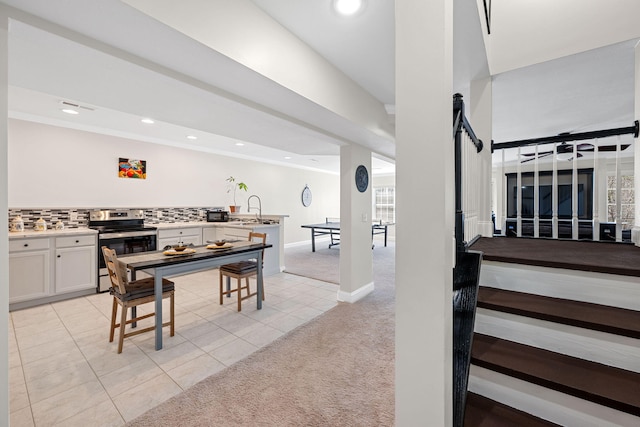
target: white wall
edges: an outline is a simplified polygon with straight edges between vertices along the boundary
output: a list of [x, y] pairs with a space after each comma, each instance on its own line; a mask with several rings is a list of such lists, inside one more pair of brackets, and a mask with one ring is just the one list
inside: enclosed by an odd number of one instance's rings
[[[8, 347], [9, 339], [15, 340], [14, 336], [8, 334], [9, 328], [8, 304], [9, 296], [8, 249], [8, 227], [0, 230], [0, 426], [9, 425], [9, 354]], [[0, 117], [4, 117], [7, 113], [8, 97], [8, 57], [7, 53], [8, 47], [7, 31], [8, 21], [5, 10], [0, 7]], [[8, 221], [8, 208], [7, 201], [8, 185], [7, 181], [8, 171], [6, 167], [8, 160], [7, 123], [3, 120], [0, 124], [0, 170], [6, 170], [0, 173], [0, 223]]]
[[354, 177], [359, 166], [363, 165], [367, 171], [371, 170], [371, 151], [355, 144], [342, 146], [340, 150], [341, 192], [341, 199], [340, 220], [341, 224], [340, 243], [340, 290], [338, 294], [338, 301], [354, 302], [373, 291], [371, 236], [371, 215], [370, 210], [372, 194], [370, 183], [363, 193], [357, 189]]
[[452, 426], [452, 290], [454, 215], [454, 187], [452, 131], [453, 2], [446, 0], [417, 1], [411, 0], [396, 0], [396, 186], [397, 206], [395, 288], [396, 292], [395, 377], [395, 424], [399, 426], [427, 425]]
[[[261, 198], [263, 214], [290, 215], [285, 221], [285, 243], [310, 240], [309, 230], [301, 229], [299, 225], [324, 221], [327, 216], [339, 217], [340, 179], [337, 175], [229, 157], [139, 141], [12, 119], [9, 121], [8, 208], [101, 208], [130, 207], [134, 208], [228, 206], [232, 201], [231, 195], [226, 193], [226, 178], [232, 175], [248, 185], [249, 192], [238, 191], [237, 199], [245, 214], [248, 195], [255, 194]], [[118, 178], [118, 157], [147, 160], [147, 180]], [[301, 193], [306, 183], [313, 193], [313, 202], [309, 208], [302, 207]]]

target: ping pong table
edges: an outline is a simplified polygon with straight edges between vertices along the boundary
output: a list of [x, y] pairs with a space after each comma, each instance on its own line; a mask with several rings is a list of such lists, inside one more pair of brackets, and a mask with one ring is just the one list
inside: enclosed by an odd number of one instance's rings
[[[315, 240], [317, 236], [330, 236], [329, 248], [340, 244], [340, 224], [339, 220], [333, 220], [328, 217], [324, 223], [301, 225], [302, 228], [307, 228], [311, 229], [312, 252], [315, 252]], [[377, 234], [384, 234], [384, 246], [387, 247], [388, 230], [388, 226], [394, 225], [394, 223], [379, 221], [372, 222], [372, 239]], [[374, 246], [372, 243], [372, 249]]]

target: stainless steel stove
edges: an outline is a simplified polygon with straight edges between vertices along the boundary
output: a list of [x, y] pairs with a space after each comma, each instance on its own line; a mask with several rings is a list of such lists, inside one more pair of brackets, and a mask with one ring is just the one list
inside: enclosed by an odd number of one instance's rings
[[95, 210], [90, 212], [88, 227], [98, 231], [98, 263], [99, 267], [98, 276], [98, 292], [108, 291], [111, 285], [101, 248], [105, 246], [116, 251], [116, 255], [153, 251], [157, 250], [157, 232], [156, 227], [144, 226], [144, 210], [119, 210]]

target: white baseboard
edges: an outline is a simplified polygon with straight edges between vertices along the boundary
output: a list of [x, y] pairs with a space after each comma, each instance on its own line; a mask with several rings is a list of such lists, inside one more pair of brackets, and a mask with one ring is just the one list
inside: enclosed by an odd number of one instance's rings
[[[288, 248], [303, 246], [308, 245], [310, 248], [312, 243], [311, 240], [304, 240], [306, 241], [301, 241], [286, 243], [284, 246], [285, 249]], [[315, 239], [316, 244], [321, 243], [326, 241], [330, 241], [330, 237], [323, 237], [319, 238]]]
[[[284, 244], [284, 248], [290, 248], [303, 246], [307, 246], [311, 247], [311, 240], [292, 242]], [[316, 239], [316, 247], [320, 243], [330, 242], [330, 237], [321, 237]], [[382, 245], [383, 240], [384, 242], [384, 237], [380, 235], [376, 235], [374, 239], [374, 243]], [[395, 236], [388, 236], [388, 242], [395, 242]]]
[[365, 285], [354, 291], [349, 293], [341, 290], [338, 291], [337, 296], [337, 300], [343, 302], [354, 303], [361, 299], [370, 293], [374, 291], [374, 284], [375, 283], [371, 282]]

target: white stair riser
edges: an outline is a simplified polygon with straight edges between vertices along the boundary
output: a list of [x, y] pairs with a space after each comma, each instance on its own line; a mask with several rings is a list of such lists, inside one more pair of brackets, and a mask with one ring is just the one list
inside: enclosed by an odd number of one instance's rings
[[640, 277], [621, 276], [601, 273], [586, 272], [574, 270], [551, 268], [488, 261], [484, 260], [482, 264], [480, 279], [480, 285], [534, 294], [579, 301], [594, 303], [640, 311]]
[[523, 381], [489, 370], [472, 365], [469, 380], [469, 390], [475, 393], [536, 416], [564, 426], [573, 427], [600, 427], [623, 426], [640, 426], [640, 418], [626, 413]]
[[517, 315], [478, 308], [475, 321], [475, 332], [575, 357], [640, 373], [640, 340], [606, 333]]

